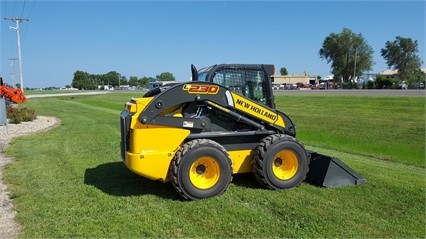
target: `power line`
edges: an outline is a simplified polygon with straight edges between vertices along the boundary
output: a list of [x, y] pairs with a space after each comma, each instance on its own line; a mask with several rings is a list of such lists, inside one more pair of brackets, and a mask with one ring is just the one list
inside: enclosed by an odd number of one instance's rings
[[21, 17], [23, 17], [23, 15], [26, 3], [26, 0], [25, 0], [23, 4], [22, 10], [21, 13]]
[[22, 64], [21, 50], [20, 37], [20, 30], [19, 26], [20, 22], [25, 21], [29, 21], [29, 19], [25, 18], [17, 18], [19, 17], [11, 18], [7, 18], [7, 17], [3, 19], [6, 20], [11, 20], [15, 22], [16, 26], [17, 27], [14, 27], [10, 26], [10, 29], [12, 29], [16, 30], [17, 34], [18, 53], [19, 72], [20, 80], [20, 87], [21, 91], [24, 91], [23, 81]]
[[36, 1], [34, 0], [32, 3], [32, 5], [28, 14], [27, 15], [28, 19], [30, 17], [34, 9]]

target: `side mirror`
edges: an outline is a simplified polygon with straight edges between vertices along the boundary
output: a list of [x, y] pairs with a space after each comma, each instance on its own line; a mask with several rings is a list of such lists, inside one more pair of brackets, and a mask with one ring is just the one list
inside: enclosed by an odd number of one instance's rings
[[191, 71], [192, 81], [198, 81], [198, 72], [196, 68], [192, 63], [191, 66]]

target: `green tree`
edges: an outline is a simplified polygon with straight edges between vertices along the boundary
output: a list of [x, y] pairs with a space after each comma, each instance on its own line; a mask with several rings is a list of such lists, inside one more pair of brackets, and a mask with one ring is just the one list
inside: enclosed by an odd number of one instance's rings
[[74, 75], [71, 86], [80, 90], [84, 89], [88, 90], [91, 89], [95, 89], [95, 85], [93, 81], [90, 79], [90, 75], [86, 72], [82, 71], [77, 71], [73, 73], [75, 74]]
[[130, 76], [129, 79], [128, 84], [131, 86], [140, 86], [140, 82], [138, 78], [139, 77], [134, 76]]
[[148, 87], [149, 83], [150, 82], [154, 82], [155, 80], [155, 78], [151, 77], [144, 77], [139, 79], [140, 85], [142, 87]]
[[347, 83], [354, 82], [355, 78], [363, 74], [363, 72], [372, 70], [373, 63], [373, 49], [367, 43], [367, 42], [361, 34], [356, 34], [347, 28], [343, 28], [342, 33], [332, 33], [328, 36], [327, 36], [323, 42], [322, 47], [319, 51], [320, 58], [327, 61], [327, 63], [332, 63], [331, 67], [331, 71], [335, 79], [342, 79], [343, 83]]
[[114, 71], [111, 71], [106, 74], [105, 74], [103, 78], [104, 78], [104, 84], [113, 86], [114, 87], [119, 85], [119, 81], [121, 76], [118, 72]]
[[157, 79], [160, 81], [175, 81], [175, 78], [172, 73], [168, 72], [164, 72], [159, 75], [157, 75]]
[[280, 68], [280, 75], [285, 76], [283, 75], [288, 75], [288, 72], [286, 68], [285, 67], [281, 67], [283, 68]]
[[119, 80], [119, 85], [127, 85], [128, 84], [128, 80], [127, 80], [126, 76], [124, 76], [120, 75]]
[[415, 81], [419, 81], [416, 76], [419, 70], [422, 63], [418, 54], [418, 43], [410, 38], [406, 38], [398, 36], [393, 42], [387, 41], [385, 44], [385, 48], [381, 48], [381, 55], [386, 61], [388, 67], [398, 70], [398, 75], [400, 80]]
[[91, 82], [95, 85], [95, 89], [97, 89], [98, 86], [102, 84], [103, 76], [104, 75], [98, 74], [89, 74], [89, 78]]
[[413, 88], [416, 89], [420, 88], [420, 84], [423, 83], [423, 86], [426, 81], [425, 73], [422, 72], [421, 69], [418, 69], [411, 74], [407, 80], [409, 88]]

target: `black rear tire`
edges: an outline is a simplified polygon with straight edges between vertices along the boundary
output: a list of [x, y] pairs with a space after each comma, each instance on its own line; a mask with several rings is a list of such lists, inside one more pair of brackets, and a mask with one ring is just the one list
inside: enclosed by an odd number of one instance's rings
[[253, 172], [258, 182], [263, 186], [270, 189], [287, 189], [297, 187], [305, 180], [309, 167], [309, 160], [305, 148], [296, 139], [290, 136], [282, 134], [278, 134], [274, 135], [271, 135], [263, 139], [255, 149], [252, 164]]
[[206, 139], [195, 139], [184, 144], [176, 153], [171, 165], [172, 184], [179, 195], [188, 200], [197, 200], [220, 195], [226, 191], [232, 179], [232, 164], [228, 153], [221, 145], [214, 141]]

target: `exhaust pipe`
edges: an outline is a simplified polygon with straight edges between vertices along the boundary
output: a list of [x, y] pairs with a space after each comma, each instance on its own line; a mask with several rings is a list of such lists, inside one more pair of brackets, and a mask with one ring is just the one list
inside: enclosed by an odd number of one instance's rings
[[364, 178], [340, 160], [339, 159], [320, 154], [316, 152], [308, 151], [310, 158], [309, 170], [307, 176], [307, 181], [311, 182], [320, 186], [330, 188], [345, 186], [350, 185], [361, 185], [366, 183], [366, 179]]

